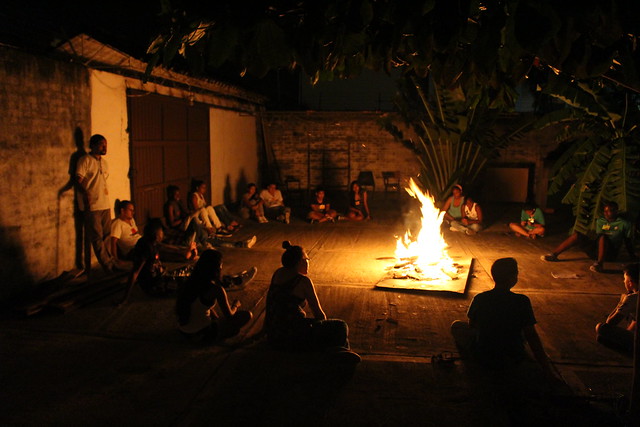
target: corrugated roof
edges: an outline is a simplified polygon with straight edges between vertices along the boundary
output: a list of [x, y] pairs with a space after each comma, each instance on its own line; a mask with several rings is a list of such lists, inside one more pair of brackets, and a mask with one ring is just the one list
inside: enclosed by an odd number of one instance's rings
[[[143, 61], [137, 59], [110, 46], [96, 40], [85, 34], [80, 34], [70, 39], [57, 48], [58, 52], [65, 54], [77, 61], [90, 68], [111, 72], [144, 80], [147, 64]], [[173, 85], [177, 84], [190, 91], [200, 90], [215, 96], [231, 98], [253, 104], [263, 105], [266, 99], [262, 96], [235, 86], [212, 80], [193, 77], [157, 66], [146, 80], [165, 85], [169, 80]]]

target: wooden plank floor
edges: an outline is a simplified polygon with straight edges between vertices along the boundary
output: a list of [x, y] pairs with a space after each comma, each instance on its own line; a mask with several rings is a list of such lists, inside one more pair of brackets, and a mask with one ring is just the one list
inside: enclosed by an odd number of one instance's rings
[[[211, 348], [193, 350], [176, 334], [173, 299], [151, 299], [136, 290], [129, 305], [115, 309], [110, 299], [61, 315], [44, 314], [27, 319], [0, 318], [2, 376], [5, 389], [19, 390], [6, 401], [14, 409], [6, 424], [85, 424], [88, 420], [124, 424], [197, 425], [215, 420], [222, 423], [290, 424], [305, 416], [313, 416], [312, 425], [516, 425], [519, 419], [538, 420], [542, 426], [552, 417], [562, 420], [601, 423], [594, 413], [572, 403], [545, 400], [541, 394], [527, 392], [505, 406], [499, 402], [513, 398], [513, 382], [480, 375], [463, 362], [442, 366], [432, 363], [432, 356], [457, 353], [448, 328], [453, 320], [466, 318], [466, 311], [473, 296], [492, 287], [489, 270], [496, 258], [513, 256], [519, 261], [520, 281], [513, 291], [527, 294], [531, 298], [543, 342], [552, 362], [576, 395], [614, 395], [627, 393], [630, 383], [631, 359], [595, 343], [593, 328], [614, 307], [623, 289], [619, 263], [608, 266], [610, 274], [595, 274], [588, 271], [589, 261], [581, 251], [569, 251], [560, 263], [548, 263], [539, 259], [565, 237], [559, 232], [533, 242], [506, 234], [506, 223], [519, 215], [518, 206], [484, 207], [491, 216], [491, 226], [475, 237], [444, 230], [451, 255], [475, 258], [466, 293], [379, 290], [374, 287], [394, 262], [395, 237], [416, 224], [414, 204], [376, 194], [372, 204], [374, 220], [362, 223], [310, 224], [296, 216], [289, 225], [248, 223], [234, 238], [259, 237], [253, 249], [223, 248], [225, 273], [258, 266], [258, 275], [246, 289], [229, 294], [254, 312], [255, 323], [239, 338]], [[352, 348], [364, 357], [354, 374], [337, 379], [327, 365], [310, 363], [304, 357], [268, 351], [260, 334], [266, 293], [273, 270], [279, 267], [283, 239], [304, 246], [310, 257], [310, 273], [327, 316], [347, 320]], [[165, 406], [161, 401], [168, 392], [182, 395]], [[553, 279], [551, 272], [580, 276], [574, 279]], [[64, 413], [47, 411], [64, 401]], [[42, 382], [48, 370], [62, 372]], [[39, 368], [29, 375], [30, 363], [37, 363]], [[95, 364], [89, 360], [93, 352], [100, 354]], [[73, 386], [61, 387], [64, 375]], [[95, 408], [100, 418], [86, 418]], [[105, 401], [114, 410], [103, 409]]]

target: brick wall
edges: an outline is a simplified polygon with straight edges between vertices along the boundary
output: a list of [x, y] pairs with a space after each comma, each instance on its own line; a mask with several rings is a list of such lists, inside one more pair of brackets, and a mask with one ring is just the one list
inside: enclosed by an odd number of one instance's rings
[[87, 71], [83, 67], [0, 47], [0, 179], [2, 187], [0, 194], [0, 294], [0, 301], [24, 291], [33, 283], [59, 274], [74, 267], [75, 257], [75, 237], [73, 213], [73, 190], [57, 194], [69, 180], [69, 166], [72, 154], [76, 151], [76, 140], [88, 141], [90, 125], [90, 91]]
[[[373, 171], [377, 190], [383, 189], [382, 171], [398, 171], [404, 179], [419, 173], [419, 163], [412, 152], [379, 127], [376, 120], [380, 117], [380, 113], [358, 112], [269, 112], [262, 115], [265, 132], [265, 139], [272, 145], [276, 160], [280, 168], [282, 176], [291, 175], [301, 180], [301, 187], [307, 189], [323, 184], [320, 169], [324, 152], [324, 163], [336, 182], [331, 182], [331, 176], [324, 177], [329, 180], [329, 185], [342, 185], [346, 188], [349, 182], [356, 179], [360, 171]], [[341, 169], [347, 167], [349, 162], [351, 167], [347, 170]]]
[[[349, 181], [357, 178], [359, 171], [366, 170], [373, 171], [376, 183], [376, 190], [383, 190], [382, 171], [398, 171], [404, 180], [420, 172], [420, 165], [413, 152], [397, 141], [377, 124], [376, 120], [380, 117], [382, 113], [364, 112], [268, 112], [263, 114], [263, 119], [266, 141], [273, 146], [274, 154], [283, 178], [289, 174], [301, 180], [301, 188], [312, 188], [322, 183], [322, 176], [316, 170], [322, 163], [320, 158], [322, 149], [328, 152], [329, 161], [325, 162], [330, 167], [341, 167], [344, 163], [345, 149], [349, 149], [350, 165], [350, 175], [342, 179], [345, 187]], [[555, 148], [554, 129], [531, 132], [515, 142], [501, 152], [499, 158], [491, 162], [493, 165], [520, 164], [533, 166], [534, 175], [533, 193], [539, 204], [544, 205], [546, 200], [547, 170], [544, 160], [550, 151]]]

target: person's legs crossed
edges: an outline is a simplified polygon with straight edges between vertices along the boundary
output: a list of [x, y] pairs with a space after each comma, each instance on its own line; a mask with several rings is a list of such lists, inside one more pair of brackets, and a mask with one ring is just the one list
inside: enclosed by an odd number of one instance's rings
[[463, 225], [460, 221], [456, 220], [452, 220], [451, 222], [450, 220], [450, 229], [453, 231], [463, 232], [463, 233], [467, 231], [467, 227]]
[[633, 352], [633, 340], [634, 334], [632, 332], [617, 326], [610, 325], [606, 323], [599, 323], [596, 327], [596, 340], [603, 345], [628, 352]]
[[220, 229], [223, 225], [212, 206], [209, 205], [204, 208], [207, 216], [209, 219], [213, 224], [216, 229]]
[[349, 349], [348, 336], [348, 326], [343, 320], [335, 319], [329, 319], [325, 320], [320, 320], [313, 323], [311, 336], [312, 346], [315, 349], [319, 350], [335, 348], [340, 348]]

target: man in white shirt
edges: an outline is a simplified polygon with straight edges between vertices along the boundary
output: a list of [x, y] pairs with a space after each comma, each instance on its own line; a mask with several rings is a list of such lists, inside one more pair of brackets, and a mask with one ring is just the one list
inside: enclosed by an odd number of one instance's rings
[[126, 200], [119, 203], [119, 216], [113, 221], [111, 227], [110, 250], [116, 266], [120, 260], [131, 260], [132, 251], [138, 241], [142, 236], [140, 233], [134, 218], [135, 209], [132, 202]]
[[[89, 142], [90, 152], [82, 157], [78, 162], [76, 170], [76, 177], [81, 195], [78, 201], [80, 210], [84, 212], [85, 224], [85, 231], [87, 235], [87, 245], [90, 241], [98, 260], [107, 273], [111, 273], [113, 269], [113, 260], [104, 245], [105, 239], [109, 236], [111, 223], [111, 208], [106, 180], [109, 174], [107, 161], [102, 157], [107, 154], [107, 141], [104, 136], [97, 134], [91, 137]], [[91, 254], [88, 248], [85, 252], [85, 268], [90, 272], [91, 260]]]
[[265, 216], [270, 219], [275, 219], [283, 222], [287, 224], [290, 222], [290, 208], [284, 205], [283, 197], [281, 191], [277, 187], [275, 183], [270, 183], [266, 188], [262, 190], [260, 196], [263, 201]]

